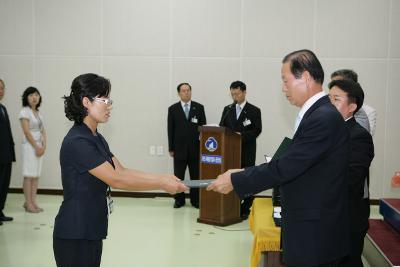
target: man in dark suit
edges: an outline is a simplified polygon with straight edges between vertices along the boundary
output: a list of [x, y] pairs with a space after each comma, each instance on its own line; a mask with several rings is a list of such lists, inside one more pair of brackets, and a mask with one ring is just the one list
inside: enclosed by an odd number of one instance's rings
[[348, 267], [363, 267], [361, 256], [363, 250], [364, 238], [369, 227], [368, 219], [370, 214], [369, 195], [368, 184], [369, 186], [369, 168], [374, 156], [374, 146], [371, 134], [356, 121], [354, 116], [363, 104], [364, 94], [362, 89], [358, 83], [350, 80], [334, 80], [329, 85], [330, 90], [329, 94], [332, 104], [336, 107], [343, 117], [350, 131], [350, 139], [351, 145], [350, 162], [348, 186], [351, 241], [351, 251], [350, 256], [339, 266]]
[[[8, 191], [10, 182], [12, 164], [15, 160], [14, 143], [11, 130], [10, 123], [7, 111], [4, 105], [0, 104], [0, 225], [2, 225], [4, 221], [12, 221], [13, 218], [4, 215], [3, 210], [4, 209]], [[5, 91], [5, 86], [4, 81], [0, 79], [0, 101], [3, 99]]]
[[[168, 130], [169, 152], [174, 160], [174, 174], [183, 181], [187, 165], [189, 168], [190, 178], [193, 180], [199, 180], [199, 135], [198, 126], [206, 125], [206, 118], [203, 105], [191, 100], [191, 86], [187, 83], [182, 83], [177, 86], [178, 96], [182, 99], [178, 102], [170, 106], [168, 110]], [[199, 191], [195, 188], [190, 188], [190, 201], [192, 205], [197, 208], [199, 207]], [[185, 205], [185, 197], [184, 193], [179, 193], [174, 196], [175, 199], [174, 208], [179, 208]]]
[[[255, 165], [256, 153], [256, 139], [260, 134], [262, 130], [261, 112], [259, 108], [246, 101], [246, 84], [240, 81], [236, 81], [231, 84], [230, 89], [234, 103], [225, 107], [224, 108], [221, 118], [220, 125], [228, 128], [235, 132], [240, 133], [242, 142], [241, 147], [242, 151], [241, 158], [241, 169]], [[255, 196], [249, 196], [244, 199], [241, 204], [241, 208], [240, 212], [243, 219], [247, 219]]]
[[336, 266], [349, 254], [350, 247], [348, 221], [347, 179], [350, 149], [349, 132], [342, 117], [322, 89], [324, 74], [321, 64], [313, 52], [308, 50], [299, 50], [286, 55], [282, 62], [281, 74], [283, 82], [282, 89], [291, 104], [301, 108], [299, 112], [294, 136], [291, 144], [280, 158], [258, 166], [247, 168], [243, 171], [237, 170], [230, 170], [220, 176], [207, 189], [227, 194], [233, 190], [242, 198], [276, 186], [280, 184], [282, 212], [282, 240], [284, 259], [287, 267]]

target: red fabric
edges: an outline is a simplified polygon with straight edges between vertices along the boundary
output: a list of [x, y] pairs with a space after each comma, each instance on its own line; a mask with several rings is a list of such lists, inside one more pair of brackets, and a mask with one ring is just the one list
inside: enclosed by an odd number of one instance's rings
[[385, 198], [381, 200], [387, 203], [391, 206], [396, 210], [396, 212], [400, 214], [400, 199], [390, 198]]
[[396, 266], [400, 265], [400, 234], [398, 233], [388, 224], [385, 221], [377, 219], [369, 219], [369, 227], [368, 234], [375, 243], [392, 264]]

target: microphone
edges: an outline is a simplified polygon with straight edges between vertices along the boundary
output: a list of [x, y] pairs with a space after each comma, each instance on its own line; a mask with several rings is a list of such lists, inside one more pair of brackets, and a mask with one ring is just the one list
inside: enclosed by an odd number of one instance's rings
[[235, 99], [232, 104], [229, 105], [229, 109], [230, 109], [236, 105], [237, 103], [237, 102]]
[[235, 101], [234, 99], [233, 103], [228, 106], [228, 110], [227, 111], [223, 116], [220, 123], [220, 126], [223, 126], [223, 123], [233, 107], [235, 107], [235, 106], [237, 103], [236, 99]]

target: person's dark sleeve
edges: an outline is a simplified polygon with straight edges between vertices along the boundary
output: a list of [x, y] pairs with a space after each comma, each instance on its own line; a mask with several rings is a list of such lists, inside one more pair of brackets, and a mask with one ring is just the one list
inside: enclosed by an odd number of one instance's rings
[[219, 125], [220, 126], [226, 127], [226, 125], [225, 121], [227, 118], [228, 117], [226, 113], [230, 111], [231, 110], [227, 107], [224, 107], [224, 109], [222, 113], [221, 118]]
[[83, 173], [93, 169], [104, 163], [107, 159], [102, 155], [97, 146], [95, 142], [83, 137], [82, 137], [72, 140], [74, 141], [69, 142], [67, 150], [67, 154], [73, 162], [79, 173]]
[[171, 108], [172, 110], [171, 106], [168, 110], [167, 129], [168, 127], [168, 137], [169, 151], [173, 151], [175, 150], [174, 145], [174, 131], [175, 129], [174, 122], [172, 113]]
[[238, 196], [242, 199], [278, 185], [284, 184], [296, 179], [303, 174], [310, 168], [314, 166], [331, 148], [332, 144], [329, 140], [335, 140], [334, 136], [337, 134], [335, 129], [340, 129], [339, 120], [331, 120], [329, 117], [323, 118], [312, 118], [307, 122], [307, 126], [303, 128], [301, 133], [293, 141], [285, 153], [280, 159], [271, 161], [267, 164], [246, 168], [244, 171], [232, 174], [231, 177], [233, 187]]
[[259, 136], [262, 131], [262, 127], [261, 112], [259, 108], [256, 108], [255, 111], [255, 115], [253, 119], [252, 117], [252, 123], [253, 123], [255, 127], [250, 130], [246, 130], [246, 126], [245, 129], [241, 134], [243, 142], [246, 143], [252, 141], [253, 141]]
[[361, 132], [361, 133], [351, 138], [351, 144], [350, 164], [349, 175], [349, 182], [350, 188], [355, 185], [360, 184], [364, 184], [364, 179], [368, 176], [369, 168], [374, 156], [374, 147], [371, 135], [366, 132]]

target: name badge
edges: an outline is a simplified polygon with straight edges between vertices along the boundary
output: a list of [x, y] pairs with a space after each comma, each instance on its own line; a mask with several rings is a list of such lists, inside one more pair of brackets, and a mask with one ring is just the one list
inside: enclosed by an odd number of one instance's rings
[[244, 122], [243, 123], [244, 128], [245, 127], [249, 125], [251, 125], [251, 121], [250, 120], [246, 118]]
[[198, 123], [198, 119], [196, 117], [196, 116], [192, 118], [191, 121], [192, 123], [196, 123], [197, 124]]
[[113, 211], [114, 210], [113, 201], [110, 194], [108, 194], [107, 197], [107, 203], [108, 215], [110, 215]]

